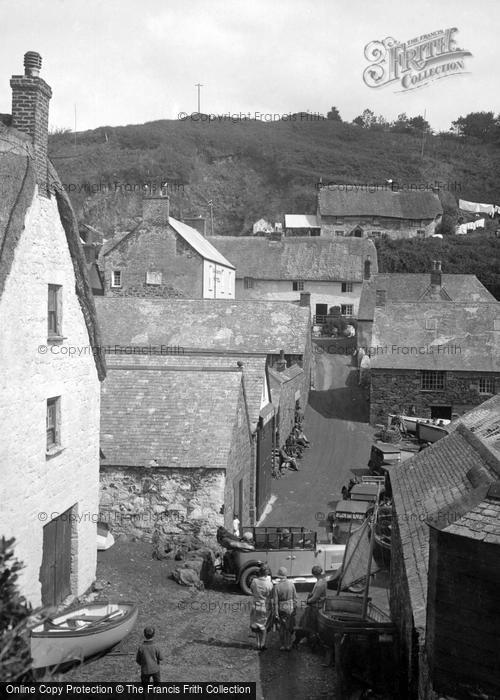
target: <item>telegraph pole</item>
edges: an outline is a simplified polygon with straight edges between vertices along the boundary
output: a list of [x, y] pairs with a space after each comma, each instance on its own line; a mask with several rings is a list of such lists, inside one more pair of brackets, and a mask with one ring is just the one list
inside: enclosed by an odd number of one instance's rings
[[196, 85], [195, 83], [195, 87], [197, 87], [198, 101], [198, 113], [201, 113], [200, 104], [200, 88], [204, 85], [202, 84], [197, 83]]

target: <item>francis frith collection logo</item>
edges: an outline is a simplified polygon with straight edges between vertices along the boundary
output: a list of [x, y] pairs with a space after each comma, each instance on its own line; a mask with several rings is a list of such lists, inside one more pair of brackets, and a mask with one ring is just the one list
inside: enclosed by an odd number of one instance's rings
[[366, 85], [371, 88], [380, 88], [391, 84], [398, 85], [400, 89], [394, 91], [407, 91], [428, 85], [431, 81], [466, 72], [465, 58], [473, 55], [469, 51], [456, 47], [455, 36], [458, 28], [449, 28], [444, 30], [439, 30], [413, 38], [403, 43], [391, 37], [378, 41], [373, 41], [365, 46], [364, 54], [370, 65], [364, 70], [363, 79]]

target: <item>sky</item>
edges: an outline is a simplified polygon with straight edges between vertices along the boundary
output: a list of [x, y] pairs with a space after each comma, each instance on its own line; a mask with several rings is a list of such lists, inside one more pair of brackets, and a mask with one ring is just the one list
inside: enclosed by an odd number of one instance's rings
[[[161, 119], [177, 119], [179, 114], [197, 112], [197, 83], [201, 83], [201, 112], [216, 114], [284, 115], [299, 111], [325, 114], [334, 104], [345, 121], [350, 121], [367, 108], [391, 121], [404, 112], [409, 116], [424, 115], [436, 131], [449, 129], [452, 121], [472, 111], [500, 111], [497, 49], [500, 8], [498, 0], [302, 0], [109, 0], [0, 0], [0, 112], [11, 112], [10, 76], [23, 74], [23, 55], [28, 50], [40, 52], [43, 62], [41, 75], [53, 89], [49, 121], [52, 128], [74, 128], [78, 131], [104, 126], [135, 124]], [[390, 37], [401, 43], [447, 28], [456, 28], [455, 44], [473, 55], [463, 58], [464, 68], [454, 75], [434, 79], [418, 89], [403, 89], [400, 81], [373, 88], [365, 84], [362, 73], [371, 66], [365, 55], [366, 45]], [[278, 118], [258, 116], [264, 121]]]

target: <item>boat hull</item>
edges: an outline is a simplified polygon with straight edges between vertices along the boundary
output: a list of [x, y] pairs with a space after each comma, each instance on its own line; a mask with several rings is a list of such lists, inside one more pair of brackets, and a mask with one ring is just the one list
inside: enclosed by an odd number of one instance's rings
[[419, 422], [417, 426], [417, 437], [420, 441], [433, 443], [446, 436], [449, 434], [448, 430], [444, 427], [436, 425], [431, 423]]
[[[31, 647], [32, 665], [34, 669], [49, 667], [79, 661], [102, 652], [117, 644], [131, 632], [137, 619], [138, 609], [134, 603], [110, 603], [90, 604], [58, 616], [51, 623], [38, 625], [31, 632]], [[81, 625], [75, 629], [70, 627]]]
[[327, 598], [322, 609], [318, 611], [318, 632], [323, 643], [329, 646], [334, 646], [336, 634], [344, 634], [351, 632], [358, 634], [370, 634], [375, 632], [386, 633], [394, 631], [394, 626], [389, 617], [382, 611], [370, 602], [368, 603], [366, 619], [362, 619], [362, 612], [363, 600], [361, 596], [352, 596], [340, 595], [331, 598]]

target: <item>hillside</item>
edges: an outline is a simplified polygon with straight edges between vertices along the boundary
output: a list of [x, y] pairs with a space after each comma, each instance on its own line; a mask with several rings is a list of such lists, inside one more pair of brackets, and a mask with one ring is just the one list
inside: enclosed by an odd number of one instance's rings
[[261, 122], [255, 121], [213, 123], [166, 120], [121, 127], [105, 127], [76, 134], [55, 134], [50, 137], [49, 152], [62, 180], [66, 184], [80, 220], [95, 226], [110, 236], [116, 231], [129, 229], [140, 214], [141, 187], [148, 182], [156, 186], [167, 180], [174, 216], [209, 215], [208, 199], [213, 201], [214, 234], [238, 235], [250, 233], [253, 222], [261, 217], [279, 222], [285, 213], [311, 213], [315, 211], [316, 185], [321, 177], [324, 182], [371, 184], [391, 179], [405, 186], [436, 182], [449, 183], [450, 191], [443, 190], [441, 194], [444, 207], [452, 212], [458, 197], [477, 201], [500, 203], [500, 148], [480, 144], [470, 145], [450, 136], [426, 136], [423, 159], [421, 155], [421, 139], [413, 135], [374, 130], [332, 121]]

